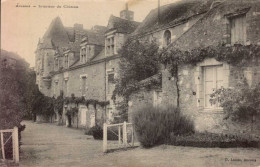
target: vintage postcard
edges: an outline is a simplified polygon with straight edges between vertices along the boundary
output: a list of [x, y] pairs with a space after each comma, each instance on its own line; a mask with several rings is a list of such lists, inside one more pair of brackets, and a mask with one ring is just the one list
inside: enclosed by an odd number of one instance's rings
[[255, 0], [1, 0], [0, 105], [0, 166], [45, 167], [86, 167], [187, 167], [194, 166], [199, 167], [260, 166], [260, 15], [260, 0]]

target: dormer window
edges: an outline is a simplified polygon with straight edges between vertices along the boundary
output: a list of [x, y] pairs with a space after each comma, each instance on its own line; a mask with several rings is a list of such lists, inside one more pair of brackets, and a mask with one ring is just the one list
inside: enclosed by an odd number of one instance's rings
[[55, 70], [58, 70], [59, 68], [58, 63], [59, 65], [59, 61], [58, 58], [55, 58]]
[[68, 68], [69, 68], [69, 59], [68, 54], [65, 54], [65, 67]]
[[86, 62], [86, 48], [85, 47], [81, 49], [81, 62], [84, 63]]
[[114, 49], [114, 44], [115, 46], [114, 41], [114, 36], [107, 38], [106, 41], [106, 55], [110, 56], [115, 54]]
[[168, 30], [167, 29], [164, 33], [163, 38], [163, 45], [164, 47], [168, 46], [171, 42], [171, 32]]

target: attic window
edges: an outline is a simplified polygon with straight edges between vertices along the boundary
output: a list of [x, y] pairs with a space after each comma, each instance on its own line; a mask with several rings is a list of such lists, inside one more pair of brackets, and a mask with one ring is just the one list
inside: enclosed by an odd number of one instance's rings
[[168, 30], [167, 29], [164, 33], [163, 40], [163, 45], [164, 47], [168, 46], [171, 42], [171, 32]]

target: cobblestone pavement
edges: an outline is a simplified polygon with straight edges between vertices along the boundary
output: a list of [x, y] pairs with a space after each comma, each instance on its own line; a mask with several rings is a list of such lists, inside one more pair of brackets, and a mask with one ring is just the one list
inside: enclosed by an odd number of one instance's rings
[[[25, 167], [76, 167], [124, 167], [183, 167], [205, 167], [226, 167], [249, 166], [256, 167], [260, 166], [260, 149], [244, 148], [232, 148], [228, 149], [218, 148], [203, 148], [181, 147], [169, 146], [163, 145], [149, 149], [138, 148], [125, 151], [118, 151], [106, 154], [102, 154], [102, 141], [95, 140], [90, 136], [84, 135], [83, 131], [67, 128], [63, 126], [57, 126], [53, 124], [38, 124], [27, 121], [23, 124], [26, 124], [26, 128], [22, 135], [21, 157], [20, 166]], [[254, 161], [243, 161], [246, 159]]]

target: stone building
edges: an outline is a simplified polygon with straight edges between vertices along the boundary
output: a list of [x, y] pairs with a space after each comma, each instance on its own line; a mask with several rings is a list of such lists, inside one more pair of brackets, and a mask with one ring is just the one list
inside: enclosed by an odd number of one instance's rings
[[[244, 45], [260, 45], [260, 13], [258, 12], [260, 8], [260, 3], [256, 1], [195, 1], [191, 2], [183, 2], [162, 6], [159, 11], [156, 9], [151, 11], [142, 23], [131, 36], [148, 40], [154, 38], [158, 43], [160, 47], [172, 48], [176, 48], [183, 51], [188, 51], [199, 47], [216, 46], [221, 43], [227, 46], [231, 46], [238, 43]], [[255, 84], [260, 81], [260, 67], [259, 63], [237, 68], [223, 62], [219, 62], [213, 58], [207, 59], [195, 66], [191, 64], [181, 66], [178, 72], [179, 97], [177, 93], [176, 80], [167, 69], [162, 68], [162, 88], [149, 90], [143, 89], [131, 96], [129, 111], [129, 120], [134, 111], [139, 107], [145, 104], [162, 105], [177, 105], [177, 96], [181, 111], [192, 118], [195, 123], [196, 130], [201, 131], [221, 132], [226, 131], [248, 131], [251, 127], [248, 125], [239, 126], [223, 120], [223, 109], [217, 105], [212, 105], [209, 100], [212, 93], [217, 89], [223, 86], [225, 88], [232, 87], [239, 81], [246, 79], [249, 85]], [[254, 128], [259, 130], [259, 124]]]
[[[36, 53], [36, 62], [37, 82], [41, 91], [46, 95], [57, 97], [62, 90], [66, 97], [71, 96], [72, 92], [77, 98], [83, 96], [87, 99], [93, 99], [101, 101], [110, 101], [109, 105], [105, 107], [91, 105], [87, 107], [80, 104], [77, 118], [66, 118], [66, 107], [64, 111], [64, 119], [75, 127], [75, 122], [82, 127], [92, 127], [95, 123], [96, 117], [107, 121], [113, 119], [113, 114], [116, 110], [111, 97], [114, 86], [114, 80], [117, 74], [119, 57], [118, 52], [125, 40], [129, 38], [152, 41], [156, 41], [160, 48], [176, 48], [183, 51], [188, 51], [199, 47], [216, 46], [220, 43], [229, 46], [239, 43], [243, 45], [260, 45], [259, 31], [260, 25], [260, 3], [254, 0], [245, 0], [235, 1], [229, 0], [223, 1], [206, 0], [204, 1], [183, 1], [167, 5], [151, 10], [142, 23], [133, 21], [134, 13], [127, 8], [120, 13], [120, 17], [110, 16], [107, 27], [95, 26], [90, 30], [85, 30], [82, 25], [75, 24], [73, 28], [64, 27], [59, 18], [54, 19], [44, 36], [40, 39]], [[181, 111], [192, 118], [198, 131], [208, 131], [219, 132], [240, 129], [247, 131], [248, 126], [238, 127], [223, 121], [223, 109], [209, 102], [209, 95], [222, 86], [226, 88], [231, 87], [240, 80], [246, 79], [250, 86], [260, 81], [260, 68], [258, 64], [237, 68], [223, 62], [216, 61], [213, 57], [195, 65], [182, 65], [178, 71], [178, 88], [176, 88], [176, 80], [167, 69], [162, 68], [159, 74], [141, 81], [141, 85], [152, 80], [161, 81], [162, 85], [158, 87], [153, 87], [149, 90], [143, 89], [131, 95], [129, 103], [128, 115], [130, 122], [132, 113], [140, 106], [151, 104], [155, 106], [164, 105], [180, 105]]]
[[118, 51], [127, 37], [136, 29], [139, 24], [138, 22], [133, 21], [134, 13], [127, 8], [120, 13], [121, 17], [110, 16], [107, 27], [101, 26], [95, 26], [89, 30], [83, 29], [83, 24], [75, 24], [74, 27], [64, 27], [59, 17], [55, 18], [52, 22], [42, 38], [39, 40], [38, 47], [36, 51], [36, 65], [37, 83], [41, 92], [50, 97], [58, 97], [62, 91], [65, 98], [66, 97], [71, 97], [72, 93], [76, 97], [85, 97], [86, 100], [94, 100], [103, 102], [110, 101], [109, 105], [105, 107], [91, 105], [87, 107], [87, 105], [79, 104], [79, 110], [76, 117], [67, 115], [68, 110], [72, 105], [65, 105], [62, 119], [67, 125], [81, 127], [90, 127], [95, 125], [95, 116], [108, 122], [112, 121], [116, 110], [111, 98], [114, 87], [114, 80], [118, 67], [117, 63], [119, 59]]

